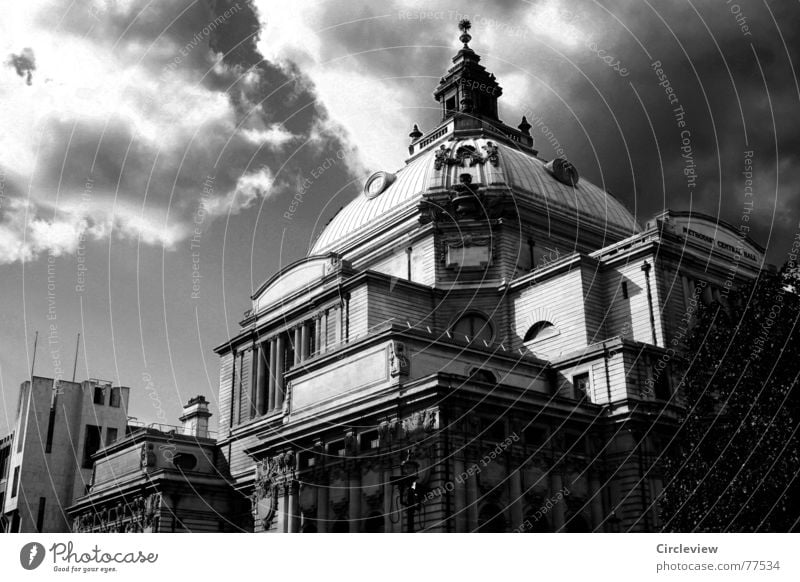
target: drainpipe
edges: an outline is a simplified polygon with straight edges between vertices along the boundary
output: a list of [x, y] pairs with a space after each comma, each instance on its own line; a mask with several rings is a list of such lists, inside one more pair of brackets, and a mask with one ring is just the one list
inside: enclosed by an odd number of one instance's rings
[[646, 260], [640, 269], [645, 273], [647, 295], [652, 335], [653, 345], [658, 345], [656, 333], [655, 318], [653, 308], [653, 301], [650, 280], [650, 272], [651, 266]]

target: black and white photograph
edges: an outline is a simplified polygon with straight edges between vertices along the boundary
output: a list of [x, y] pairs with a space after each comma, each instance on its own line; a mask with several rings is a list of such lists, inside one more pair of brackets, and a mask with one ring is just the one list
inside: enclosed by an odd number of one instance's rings
[[[798, 0], [452, 0], [0, 0], [0, 533], [0, 573], [9, 580], [65, 576], [123, 580], [190, 575], [201, 580], [262, 575], [337, 580], [409, 577], [612, 577], [617, 580], [800, 579], [796, 554], [800, 517], [800, 8]], [[427, 538], [392, 535], [405, 533], [454, 534]], [[279, 533], [348, 535], [258, 537]]]

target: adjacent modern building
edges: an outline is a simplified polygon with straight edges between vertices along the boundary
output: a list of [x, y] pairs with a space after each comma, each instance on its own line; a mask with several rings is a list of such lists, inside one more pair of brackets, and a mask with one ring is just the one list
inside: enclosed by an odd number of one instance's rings
[[513, 127], [499, 119], [502, 88], [469, 45], [468, 25], [462, 26], [461, 47], [433, 93], [441, 108], [441, 122], [426, 133], [414, 126], [406, 165], [397, 171], [377, 171], [366, 180], [362, 193], [328, 223], [306, 256], [267, 278], [254, 294], [239, 331], [216, 349], [221, 361], [218, 444], [236, 491], [251, 499], [252, 532], [294, 532], [649, 531], [658, 527], [657, 495], [663, 483], [658, 458], [674, 426], [681, 403], [676, 379], [681, 367], [679, 347], [699, 301], [710, 301], [759, 273], [764, 251], [737, 228], [697, 213], [664, 211], [642, 225], [616, 198], [583, 178], [568, 160], [539, 158], [526, 118]]
[[35, 376], [21, 385], [13, 434], [0, 443], [0, 468], [4, 469], [5, 482], [0, 488], [3, 493], [0, 497], [5, 532], [65, 532], [70, 530], [66, 509], [77, 498], [85, 494], [91, 483], [94, 454], [101, 448], [124, 436], [126, 431], [129, 387], [112, 386], [109, 382], [90, 380], [78, 383]]

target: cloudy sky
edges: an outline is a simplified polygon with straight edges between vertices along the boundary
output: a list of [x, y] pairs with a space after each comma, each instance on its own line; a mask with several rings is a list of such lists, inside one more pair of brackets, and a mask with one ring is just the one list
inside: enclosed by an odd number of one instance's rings
[[[465, 16], [473, 21], [473, 47], [502, 84], [501, 118], [515, 126], [523, 113], [546, 124], [583, 176], [609, 189], [643, 221], [662, 208], [701, 210], [739, 225], [744, 206], [745, 152], [753, 151], [753, 237], [767, 248], [769, 261], [781, 265], [800, 222], [800, 137], [798, 80], [800, 8], [796, 2], [772, 3], [753, 1], [601, 2], [565, 0], [482, 2], [423, 2], [227, 0], [164, 1], [9, 2], [0, 21], [0, 250], [0, 434], [14, 421], [18, 385], [29, 375], [34, 333], [40, 331], [35, 373], [71, 377], [77, 332], [83, 334], [76, 378], [105, 378], [134, 388], [131, 413], [146, 421], [178, 418], [181, 403], [197, 393], [216, 401], [219, 369], [212, 349], [235, 332], [252, 290], [279, 267], [301, 257], [330, 216], [355, 196], [369, 171], [402, 167], [412, 123], [428, 131], [439, 121], [431, 93], [459, 45], [456, 23]], [[553, 144], [536, 127], [532, 131], [542, 158], [553, 157]], [[290, 219], [285, 216], [293, 197], [302, 187], [304, 199]], [[328, 158], [336, 162], [317, 179], [307, 180]], [[687, 130], [692, 157], [683, 156], [681, 131]], [[691, 188], [685, 170], [693, 163], [697, 185]], [[683, 107], [685, 127], [679, 127], [674, 108]]]

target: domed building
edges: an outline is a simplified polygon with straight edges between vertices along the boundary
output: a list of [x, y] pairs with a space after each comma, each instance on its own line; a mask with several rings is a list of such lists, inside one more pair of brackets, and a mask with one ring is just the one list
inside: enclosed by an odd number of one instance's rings
[[616, 198], [581, 177], [567, 159], [540, 159], [524, 116], [515, 128], [498, 119], [499, 84], [470, 47], [469, 23], [461, 23], [463, 44], [434, 93], [443, 113], [441, 123], [426, 134], [414, 126], [406, 166], [395, 172], [377, 171], [364, 182], [363, 193], [340, 211], [321, 232], [306, 256], [269, 277], [256, 291], [238, 333], [216, 349], [221, 359], [219, 445], [237, 490], [252, 500], [252, 529], [257, 532], [649, 531], [659, 527], [655, 498], [663, 484], [658, 459], [679, 411], [676, 350], [697, 300], [710, 300], [759, 271], [764, 250], [730, 226], [700, 214], [666, 211], [642, 224]]

